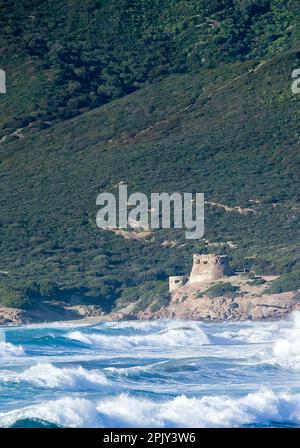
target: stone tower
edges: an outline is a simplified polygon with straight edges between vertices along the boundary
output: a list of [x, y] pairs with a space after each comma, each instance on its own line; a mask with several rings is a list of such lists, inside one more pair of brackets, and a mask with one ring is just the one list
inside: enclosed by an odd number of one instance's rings
[[189, 280], [191, 284], [196, 283], [209, 283], [222, 278], [226, 276], [233, 274], [229, 265], [227, 256], [223, 255], [220, 256], [211, 254], [207, 255], [201, 255], [193, 254], [193, 265]]
[[169, 292], [171, 293], [184, 285], [188, 282], [188, 278], [185, 276], [171, 276], [173, 277], [169, 277]]

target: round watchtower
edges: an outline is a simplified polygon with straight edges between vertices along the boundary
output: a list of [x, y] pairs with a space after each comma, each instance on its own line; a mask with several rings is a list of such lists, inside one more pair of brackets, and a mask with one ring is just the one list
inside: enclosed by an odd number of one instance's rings
[[193, 265], [189, 280], [191, 284], [196, 283], [209, 283], [230, 275], [233, 273], [229, 265], [227, 255], [215, 255], [211, 254], [205, 255], [201, 255], [193, 254]]

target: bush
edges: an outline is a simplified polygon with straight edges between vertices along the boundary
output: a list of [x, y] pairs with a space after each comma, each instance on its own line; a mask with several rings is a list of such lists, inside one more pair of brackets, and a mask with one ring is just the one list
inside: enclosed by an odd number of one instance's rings
[[39, 293], [41, 297], [45, 297], [50, 298], [55, 297], [58, 293], [58, 285], [54, 282], [47, 280], [43, 281], [39, 284]]
[[205, 295], [211, 298], [213, 298], [223, 296], [232, 298], [236, 296], [236, 294], [240, 287], [232, 285], [231, 283], [220, 282], [213, 285], [204, 292]]
[[120, 302], [123, 306], [127, 303], [137, 302], [134, 309], [134, 312], [143, 311], [150, 306], [151, 311], [156, 311], [162, 306], [166, 306], [169, 302], [169, 295], [167, 285], [167, 283], [163, 281], [147, 281], [140, 285], [135, 287], [125, 289], [122, 294]]
[[271, 286], [270, 287], [267, 291], [267, 293], [271, 294], [292, 291], [296, 291], [294, 290], [300, 289], [300, 271], [295, 271], [293, 272], [281, 275], [279, 278], [273, 281]]
[[0, 284], [0, 305], [9, 307], [22, 308], [27, 307], [29, 304], [29, 300], [25, 295], [18, 291], [12, 288]]
[[266, 283], [266, 280], [264, 278], [260, 277], [257, 277], [253, 278], [253, 280], [247, 282], [248, 285], [253, 286], [257, 286], [262, 285]]
[[239, 308], [239, 304], [235, 302], [234, 302], [230, 304], [229, 307], [231, 309], [235, 309]]

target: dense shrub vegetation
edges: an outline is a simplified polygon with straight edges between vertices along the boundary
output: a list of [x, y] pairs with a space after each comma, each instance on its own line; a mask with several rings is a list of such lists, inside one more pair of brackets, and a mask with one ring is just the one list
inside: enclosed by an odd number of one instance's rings
[[[299, 0], [146, 1], [120, 0], [56, 1], [8, 0], [0, 11], [1, 68], [7, 71], [7, 95], [0, 95], [1, 126], [0, 169], [0, 277], [2, 288], [0, 303], [29, 305], [45, 299], [73, 301], [80, 297], [85, 303], [98, 303], [106, 310], [134, 301], [138, 309], [167, 303], [167, 276], [189, 273], [193, 252], [214, 252], [228, 254], [234, 269], [252, 269], [255, 273], [274, 274], [289, 273], [300, 269], [299, 244], [299, 96], [291, 94], [291, 71], [300, 66], [299, 39]], [[130, 191], [153, 192], [204, 192], [207, 201], [254, 209], [252, 213], [242, 214], [207, 205], [205, 240], [187, 241], [181, 230], [157, 231], [150, 241], [127, 240], [110, 232], [101, 231], [95, 226], [96, 196], [103, 191], [117, 192], [115, 186], [121, 181], [127, 182]], [[164, 245], [165, 240], [173, 240], [177, 243], [170, 248]], [[255, 71], [262, 60], [268, 63]]]
[[30, 304], [29, 300], [24, 291], [22, 292], [19, 291], [12, 287], [8, 287], [2, 284], [0, 284], [0, 304], [5, 306], [14, 307], [25, 307], [30, 305]]
[[258, 286], [262, 285], [266, 283], [266, 280], [264, 278], [257, 276], [253, 276], [255, 277], [246, 283], [250, 285], [251, 286]]
[[[173, 73], [193, 72], [225, 62], [232, 62], [257, 57], [268, 57], [291, 48], [297, 42], [299, 9], [297, 0], [193, 0], [188, 2], [180, 0], [84, 0], [53, 1], [45, 0], [9, 0], [2, 5], [0, 16], [1, 32], [2, 62], [13, 79], [12, 89], [18, 83], [22, 95], [15, 104], [8, 104], [8, 110], [14, 117], [8, 115], [4, 123], [5, 127], [16, 129], [34, 122], [36, 127], [47, 121], [70, 118], [137, 90], [150, 82], [160, 80]], [[15, 79], [14, 67], [23, 67], [23, 79]], [[28, 82], [35, 84], [28, 91]], [[34, 101], [29, 97], [34, 94]]]
[[300, 270], [284, 274], [279, 277], [279, 278], [272, 282], [272, 286], [268, 289], [267, 293], [280, 293], [290, 291], [295, 291], [299, 289], [300, 289]]
[[204, 294], [210, 298], [212, 298], [224, 296], [230, 298], [234, 298], [237, 294], [239, 287], [227, 282], [218, 282], [213, 285], [207, 289], [204, 293]]

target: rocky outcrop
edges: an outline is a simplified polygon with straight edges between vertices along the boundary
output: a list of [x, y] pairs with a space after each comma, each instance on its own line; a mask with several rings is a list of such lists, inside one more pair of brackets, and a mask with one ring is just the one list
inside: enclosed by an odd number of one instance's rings
[[[170, 305], [166, 308], [161, 310], [152, 317], [165, 317], [186, 319], [215, 320], [252, 320], [280, 318], [296, 309], [300, 309], [300, 303], [296, 298], [296, 292], [288, 292], [280, 294], [268, 294], [268, 287], [274, 277], [259, 278], [260, 282], [254, 282], [247, 273], [234, 274], [229, 265], [227, 257], [212, 254], [204, 255], [194, 254], [192, 270], [189, 277], [169, 277]], [[224, 296], [220, 291], [220, 297], [212, 296], [209, 292], [211, 287], [220, 282], [230, 284], [229, 293], [225, 289]], [[147, 311], [143, 314], [143, 318], [149, 317], [151, 313]]]
[[300, 302], [296, 300], [294, 291], [286, 293], [276, 294], [271, 295], [267, 294], [260, 296], [253, 296], [244, 297], [242, 296], [234, 298], [218, 297], [214, 298], [204, 297], [198, 298], [193, 295], [182, 297], [177, 301], [172, 301], [166, 312], [167, 317], [185, 319], [215, 321], [231, 320], [238, 321], [252, 320], [275, 319], [281, 318], [295, 310], [300, 310]]
[[300, 310], [300, 301], [295, 300], [295, 292], [290, 292], [273, 295], [264, 295], [260, 297], [252, 297], [224, 298], [226, 297], [210, 298], [206, 297], [202, 298], [189, 297], [185, 298], [179, 303], [172, 302], [170, 306], [161, 308], [158, 312], [153, 312], [149, 309], [135, 313], [123, 313], [121, 311], [113, 316], [113, 320], [127, 320], [132, 319], [145, 320], [164, 319], [200, 320], [209, 322], [238, 321], [276, 320], [283, 318], [293, 311]]
[[138, 312], [134, 312], [127, 309], [105, 315], [98, 308], [86, 308], [79, 305], [76, 309], [72, 306], [72, 314], [70, 309], [56, 313], [47, 313], [46, 310], [42, 311], [26, 311], [4, 307], [0, 307], [0, 325], [22, 324], [36, 322], [48, 322], [52, 321], [85, 319], [93, 321], [113, 321], [137, 319], [140, 320], [149, 320], [166, 318], [173, 319], [215, 321], [215, 322], [229, 320], [233, 321], [260, 320], [271, 320], [279, 319], [284, 317], [293, 311], [300, 310], [300, 301], [295, 299], [296, 293], [294, 292], [280, 294], [231, 298], [221, 297], [213, 298], [203, 297], [199, 298], [194, 295], [186, 295], [177, 297], [180, 300], [173, 300], [168, 307], [162, 307], [158, 312], [153, 312], [149, 309]]
[[25, 312], [21, 310], [13, 308], [6, 307], [4, 306], [0, 306], [0, 325], [15, 324], [20, 324], [27, 321], [26, 320]]

